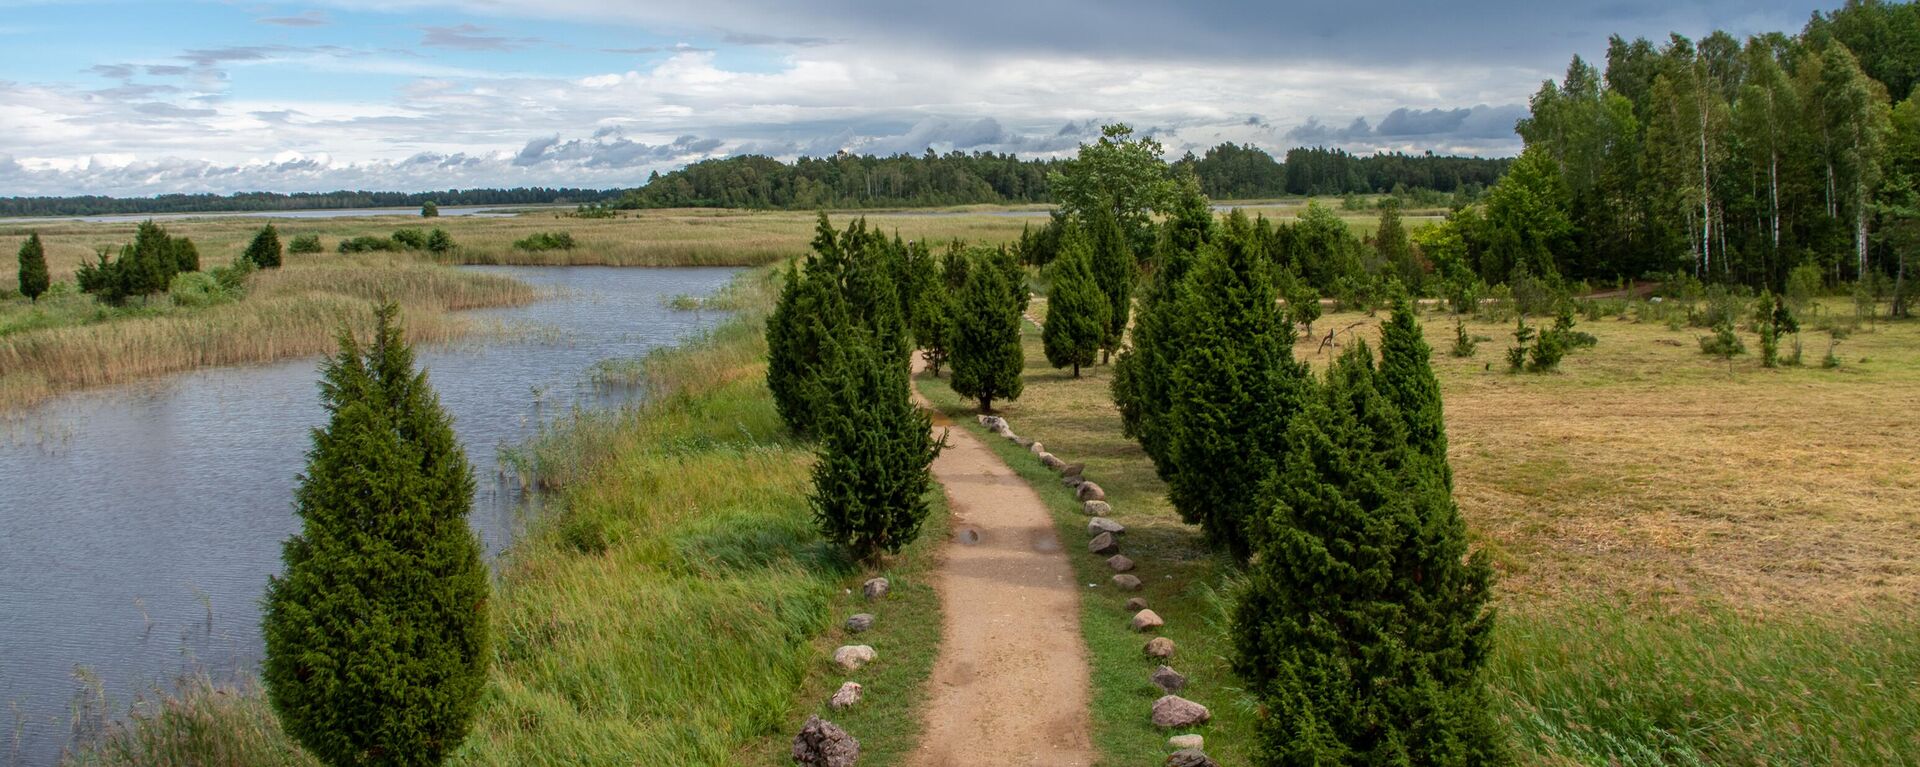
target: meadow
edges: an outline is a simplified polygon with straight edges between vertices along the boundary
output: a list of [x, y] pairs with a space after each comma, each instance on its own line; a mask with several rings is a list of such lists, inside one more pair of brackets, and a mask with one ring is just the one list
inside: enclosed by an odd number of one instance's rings
[[[1473, 357], [1451, 357], [1454, 317], [1434, 311], [1423, 320], [1444, 393], [1457, 498], [1476, 544], [1494, 555], [1499, 647], [1487, 674], [1522, 763], [1536, 765], [1913, 764], [1920, 756], [1920, 650], [1909, 641], [1920, 625], [1920, 470], [1911, 459], [1913, 414], [1920, 403], [1920, 323], [1863, 323], [1836, 346], [1837, 369], [1819, 366], [1831, 337], [1812, 328], [1853, 310], [1832, 301], [1802, 334], [1808, 366], [1766, 369], [1750, 354], [1728, 363], [1700, 353], [1699, 330], [1617, 314], [1579, 325], [1600, 343], [1567, 359], [1556, 374], [1512, 374], [1505, 370], [1512, 320], [1467, 321], [1468, 333], [1485, 339]], [[1037, 438], [1102, 484], [1127, 532], [1126, 553], [1140, 563], [1147, 601], [1167, 620], [1194, 698], [1216, 713], [1206, 732], [1209, 753], [1230, 763], [1245, 759], [1255, 712], [1227, 670], [1226, 604], [1234, 585], [1234, 570], [1202, 546], [1197, 529], [1181, 524], [1145, 454], [1123, 435], [1109, 393], [1112, 367], [1084, 368], [1081, 380], [1045, 365], [1037, 329], [1026, 328], [1025, 395], [1001, 408], [1017, 432]], [[1117, 596], [1086, 599], [1083, 628], [1095, 665], [1095, 738], [1106, 764], [1133, 764], [1165, 754], [1164, 737], [1142, 715], [1157, 694]], [[1033, 457], [1009, 444], [1003, 455], [1050, 499], [1063, 539], [1084, 539], [1085, 519], [1069, 495]], [[1376, 337], [1380, 318], [1346, 311], [1321, 318], [1295, 353], [1319, 366], [1338, 352], [1320, 345], [1330, 329], [1339, 345]], [[955, 415], [967, 407], [940, 382], [922, 378], [918, 385]], [[1090, 584], [1105, 580], [1100, 558], [1077, 554], [1074, 565]]]

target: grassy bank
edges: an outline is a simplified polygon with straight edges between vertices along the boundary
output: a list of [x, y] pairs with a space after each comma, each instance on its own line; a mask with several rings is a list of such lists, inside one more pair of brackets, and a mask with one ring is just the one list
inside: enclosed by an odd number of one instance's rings
[[[1840, 343], [1838, 369], [1820, 369], [1827, 334], [1804, 333], [1809, 367], [1765, 369], [1752, 354], [1727, 363], [1699, 353], [1699, 330], [1613, 317], [1581, 324], [1600, 344], [1569, 357], [1558, 374], [1510, 375], [1503, 369], [1511, 322], [1468, 322], [1469, 332], [1489, 338], [1472, 358], [1450, 358], [1453, 318], [1436, 314], [1424, 320], [1444, 392], [1458, 499], [1477, 544], [1493, 551], [1499, 571], [1500, 645], [1487, 675], [1525, 764], [1913, 764], [1920, 753], [1920, 655], [1909, 641], [1920, 624], [1920, 469], [1910, 460], [1914, 393], [1920, 390], [1920, 323], [1866, 324]], [[1082, 379], [1045, 367], [1036, 329], [1027, 328], [1025, 395], [1002, 409], [1016, 430], [1086, 469], [1107, 491], [1152, 603], [1181, 649], [1174, 666], [1195, 680], [1189, 696], [1214, 710], [1206, 749], [1227, 764], [1245, 759], [1253, 718], [1226, 667], [1220, 593], [1231, 570], [1201, 547], [1197, 531], [1180, 523], [1143, 452], [1123, 436], [1109, 393], [1111, 367], [1087, 368]], [[1083, 627], [1095, 662], [1095, 736], [1104, 764], [1138, 764], [1165, 753], [1164, 736], [1146, 722], [1153, 690], [1118, 596], [1087, 599]], [[1084, 519], [1051, 473], [1004, 440], [988, 440], [1050, 500], [1067, 541], [1084, 540]], [[1376, 335], [1378, 318], [1340, 312], [1315, 323], [1320, 335], [1337, 328], [1340, 342]], [[1106, 583], [1105, 567], [1075, 546], [1075, 565], [1087, 583]], [[957, 413], [966, 408], [941, 382], [921, 380], [922, 390]], [[1303, 338], [1296, 354], [1319, 365], [1337, 354]]]
[[[808, 506], [810, 453], [787, 437], [764, 384], [765, 348], [758, 320], [770, 298], [769, 272], [759, 271], [734, 296], [750, 308], [700, 341], [650, 356], [643, 364], [651, 396], [643, 406], [618, 414], [579, 416], [555, 426], [523, 451], [519, 461], [551, 492], [499, 565], [496, 579], [493, 671], [473, 733], [453, 761], [463, 765], [732, 765], [776, 759], [794, 729], [843, 679], [826, 662], [848, 614], [865, 611], [878, 615], [876, 629], [857, 639], [879, 649], [879, 659], [852, 677], [868, 685], [866, 702], [836, 717], [884, 763], [911, 746], [938, 632], [937, 601], [924, 579], [944, 519], [929, 526], [929, 536], [890, 563], [894, 596], [871, 606], [856, 597], [865, 574], [817, 536]], [[154, 702], [71, 763], [89, 765], [180, 763], [223, 765], [309, 764], [283, 737], [256, 693], [200, 687]]]

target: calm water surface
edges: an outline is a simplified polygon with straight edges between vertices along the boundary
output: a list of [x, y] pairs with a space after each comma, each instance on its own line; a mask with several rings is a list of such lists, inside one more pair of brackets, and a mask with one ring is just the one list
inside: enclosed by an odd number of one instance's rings
[[[279, 571], [280, 542], [298, 529], [290, 501], [312, 428], [323, 422], [316, 389], [317, 359], [213, 370], [67, 396], [0, 424], [0, 728], [0, 765], [51, 765], [71, 736], [76, 695], [95, 677], [112, 705], [121, 712], [135, 693], [200, 670], [221, 677], [255, 669], [260, 651], [258, 604], [268, 575]], [[733, 268], [627, 269], [596, 267], [473, 267], [551, 289], [554, 297], [528, 306], [469, 313], [509, 330], [499, 338], [418, 350], [475, 468], [479, 488], [472, 522], [491, 554], [510, 542], [521, 503], [519, 483], [499, 472], [499, 449], [520, 443], [551, 419], [576, 407], [615, 407], [633, 392], [594, 386], [589, 369], [602, 359], [632, 357], [684, 339], [721, 319], [718, 313], [673, 312], [663, 306], [673, 294], [707, 294], [732, 278]]]
[[[148, 220], [165, 221], [212, 218], [257, 218], [324, 219], [354, 217], [405, 216], [419, 218], [420, 207], [400, 208], [364, 208], [254, 211], [219, 211], [188, 213], [114, 214], [86, 216], [61, 216], [0, 218], [0, 224], [30, 224], [38, 222], [76, 221], [86, 223], [135, 223]], [[438, 208], [442, 217], [513, 217], [515, 211], [548, 208], [556, 210], [571, 210], [574, 205], [507, 205], [503, 206], [447, 206]]]

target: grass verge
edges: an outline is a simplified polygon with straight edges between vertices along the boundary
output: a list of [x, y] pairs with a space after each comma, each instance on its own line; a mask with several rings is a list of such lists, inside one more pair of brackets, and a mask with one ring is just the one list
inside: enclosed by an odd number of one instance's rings
[[[549, 491], [548, 501], [498, 565], [494, 600], [495, 662], [474, 731], [451, 762], [460, 765], [735, 765], [783, 747], [791, 729], [839, 681], [825, 670], [837, 623], [854, 605], [845, 590], [867, 576], [815, 533], [806, 499], [811, 458], [806, 446], [789, 440], [764, 384], [764, 341], [757, 322], [770, 298], [768, 272], [754, 272], [755, 307], [694, 343], [654, 354], [644, 362], [652, 395], [644, 405], [621, 413], [583, 414], [558, 425], [524, 451], [523, 460]], [[156, 705], [190, 715], [137, 716], [113, 726], [70, 764], [311, 765], [287, 743], [257, 693], [200, 685]], [[879, 647], [881, 658], [854, 677], [869, 684], [868, 699], [840, 720], [876, 754], [899, 754], [912, 746], [938, 631], [937, 604], [923, 578], [943, 520], [884, 573], [896, 579], [895, 595], [872, 608], [880, 620], [860, 641]]]

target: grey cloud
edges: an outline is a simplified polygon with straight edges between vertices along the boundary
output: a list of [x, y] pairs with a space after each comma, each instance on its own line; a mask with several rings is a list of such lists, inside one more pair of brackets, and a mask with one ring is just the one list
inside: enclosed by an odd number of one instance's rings
[[679, 53], [698, 52], [707, 52], [713, 49], [692, 46], [684, 43], [680, 43], [670, 46], [647, 46], [623, 48], [602, 48], [601, 52], [626, 55], [645, 55], [669, 52]]
[[530, 140], [513, 159], [513, 165], [526, 167], [548, 164], [560, 164], [592, 169], [634, 168], [684, 160], [713, 152], [724, 143], [718, 139], [683, 135], [668, 144], [650, 145], [626, 139], [618, 129], [601, 129], [590, 138], [563, 141], [557, 136]]
[[133, 107], [136, 112], [150, 116], [170, 118], [197, 118], [214, 116], [217, 112], [211, 109], [201, 109], [185, 108], [162, 102], [149, 102], [138, 104]]
[[1300, 144], [1327, 145], [1342, 144], [1365, 139], [1373, 136], [1373, 131], [1364, 117], [1357, 117], [1343, 129], [1321, 123], [1316, 117], [1309, 117], [1306, 122], [1288, 131], [1285, 137]]
[[330, 24], [330, 20], [323, 12], [315, 11], [309, 11], [296, 16], [260, 18], [257, 23], [268, 25], [305, 28], [325, 26]]
[[135, 71], [135, 66], [128, 64], [99, 64], [84, 70], [108, 79], [124, 79], [132, 77]]
[[486, 34], [489, 29], [469, 23], [464, 23], [454, 26], [422, 26], [423, 35], [421, 44], [430, 47], [474, 51], [496, 51], [500, 52], [518, 50], [541, 42], [538, 38], [522, 37], [510, 37]]
[[813, 47], [833, 44], [834, 40], [822, 37], [800, 36], [777, 36], [762, 34], [733, 32], [725, 35], [722, 40], [727, 44], [754, 46], [778, 46]]
[[146, 73], [150, 76], [182, 76], [190, 74], [193, 70], [189, 67], [176, 65], [149, 65], [144, 68]]
[[1404, 107], [1395, 110], [1382, 120], [1377, 129], [1377, 134], [1383, 136], [1420, 136], [1453, 132], [1459, 128], [1469, 115], [1469, 109], [1452, 109], [1410, 110]]
[[1377, 127], [1370, 127], [1364, 116], [1356, 118], [1344, 128], [1337, 128], [1312, 118], [1287, 132], [1285, 137], [1299, 145], [1321, 145], [1363, 150], [1396, 145], [1412, 140], [1431, 145], [1438, 151], [1451, 147], [1470, 146], [1498, 146], [1516, 143], [1515, 122], [1528, 113], [1524, 105], [1476, 106], [1469, 108], [1395, 109], [1382, 119]]
[[211, 49], [191, 49], [176, 57], [203, 68], [212, 67], [222, 62], [241, 61], [256, 61], [268, 59], [275, 53], [286, 49], [275, 47], [253, 46], [231, 46]]

